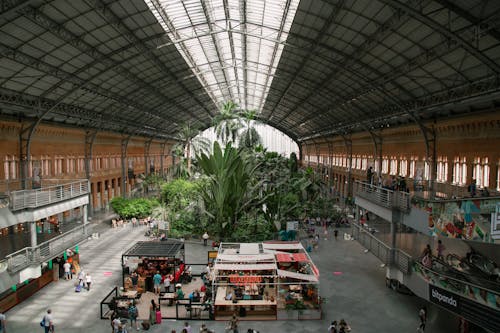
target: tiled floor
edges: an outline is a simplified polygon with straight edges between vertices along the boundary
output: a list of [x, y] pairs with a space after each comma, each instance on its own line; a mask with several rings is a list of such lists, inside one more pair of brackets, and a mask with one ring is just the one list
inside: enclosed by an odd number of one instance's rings
[[[250, 327], [263, 333], [268, 332], [326, 332], [329, 322], [343, 318], [348, 321], [354, 332], [394, 333], [415, 332], [418, 325], [417, 311], [424, 302], [416, 297], [399, 294], [385, 286], [385, 270], [377, 259], [369, 253], [365, 253], [363, 248], [355, 241], [344, 241], [341, 236], [337, 242], [331, 238], [326, 241], [322, 239], [318, 250], [310, 255], [321, 272], [320, 295], [327, 299], [322, 320], [308, 321], [283, 321], [241, 322], [240, 332], [246, 332]], [[102, 231], [100, 239], [92, 239], [80, 245], [81, 259], [84, 269], [92, 274], [94, 281], [90, 292], [74, 293], [73, 282], [61, 281], [50, 284], [26, 301], [7, 312], [8, 333], [19, 333], [36, 332], [40, 330], [39, 323], [44, 313], [48, 307], [52, 308], [57, 332], [64, 333], [91, 332], [111, 332], [109, 321], [100, 320], [100, 302], [113, 287], [121, 284], [121, 254], [136, 241], [145, 239], [143, 227], [137, 228], [128, 227], [116, 229], [100, 226]], [[455, 332], [458, 324], [453, 316], [430, 305], [427, 333]], [[201, 263], [206, 260], [209, 247], [205, 247], [200, 243], [186, 243], [186, 263]], [[162, 324], [153, 326], [149, 332], [169, 332], [172, 328], [180, 332], [183, 326], [183, 322], [163, 320]], [[225, 322], [208, 321], [207, 326], [216, 332], [224, 332]], [[193, 332], [197, 332], [203, 321], [190, 321]]]

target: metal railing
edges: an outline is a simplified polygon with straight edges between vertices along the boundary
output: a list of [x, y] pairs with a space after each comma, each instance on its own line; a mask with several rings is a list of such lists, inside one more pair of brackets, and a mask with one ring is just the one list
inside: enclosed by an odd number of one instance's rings
[[34, 247], [27, 247], [6, 256], [8, 264], [8, 270], [11, 272], [16, 272], [29, 266], [49, 260], [65, 251], [65, 250], [74, 246], [88, 237], [92, 231], [92, 226], [88, 224], [85, 226], [81, 225], [63, 234], [53, 238]]
[[369, 232], [369, 230], [355, 223], [351, 223], [352, 229], [352, 233], [355, 239], [371, 252], [385, 264], [387, 265], [391, 264], [397, 267], [402, 273], [409, 274], [411, 271], [411, 264], [413, 261], [410, 255], [399, 249], [394, 249], [387, 245], [381, 240], [377, 238]]
[[356, 181], [355, 183], [354, 194], [362, 198], [366, 199], [379, 205], [385, 207], [389, 209], [397, 209], [405, 212], [409, 211], [410, 207], [410, 198], [409, 193], [405, 192], [391, 190], [371, 184], [366, 182]]
[[10, 193], [10, 206], [12, 211], [14, 211], [29, 208], [34, 208], [51, 204], [88, 194], [89, 192], [89, 181], [85, 179], [83, 180], [78, 180], [36, 189], [14, 191]]

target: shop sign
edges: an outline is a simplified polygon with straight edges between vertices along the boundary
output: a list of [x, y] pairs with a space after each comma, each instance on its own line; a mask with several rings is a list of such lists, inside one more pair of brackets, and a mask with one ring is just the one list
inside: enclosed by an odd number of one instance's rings
[[287, 226], [286, 230], [289, 231], [297, 231], [298, 229], [298, 221], [289, 221], [287, 222]]
[[460, 313], [459, 311], [460, 309], [459, 296], [442, 289], [429, 284], [429, 299], [431, 302], [439, 305], [456, 313]]
[[217, 258], [218, 251], [208, 251], [208, 257], [209, 259], [213, 259]]
[[261, 276], [250, 276], [246, 275], [242, 276], [238, 275], [231, 275], [230, 274], [229, 279], [232, 284], [239, 285], [246, 285], [254, 283], [259, 283], [263, 280]]

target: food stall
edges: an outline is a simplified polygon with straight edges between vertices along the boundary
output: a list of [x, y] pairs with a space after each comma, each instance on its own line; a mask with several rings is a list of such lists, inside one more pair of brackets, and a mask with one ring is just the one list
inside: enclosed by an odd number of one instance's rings
[[138, 295], [146, 291], [153, 291], [153, 281], [152, 279], [158, 270], [163, 277], [169, 276], [173, 276], [173, 282], [178, 282], [185, 268], [184, 242], [173, 239], [168, 240], [148, 241], [139, 241], [122, 254], [123, 282], [124, 291], [133, 290], [131, 274], [136, 271], [138, 278], [137, 290]]
[[[212, 281], [213, 291], [214, 316], [216, 320], [228, 320], [235, 312], [241, 320], [272, 320], [281, 319], [280, 310], [287, 311], [287, 320], [292, 310], [298, 310], [308, 318], [316, 319], [321, 313], [318, 302], [319, 272], [310, 259], [300, 242], [274, 242], [272, 243], [221, 243], [213, 267]], [[320, 314], [309, 315], [308, 310], [313, 310]]]

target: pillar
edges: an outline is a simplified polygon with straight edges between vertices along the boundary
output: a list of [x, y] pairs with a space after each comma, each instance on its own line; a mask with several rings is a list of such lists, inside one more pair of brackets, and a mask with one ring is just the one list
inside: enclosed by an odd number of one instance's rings
[[83, 215], [83, 231], [84, 235], [87, 235], [88, 231], [87, 232], [88, 222], [87, 205], [83, 205], [82, 209]]
[[36, 221], [32, 221], [31, 223], [30, 221], [30, 229], [31, 243], [31, 247], [35, 248], [37, 245], [37, 238], [36, 225]]

